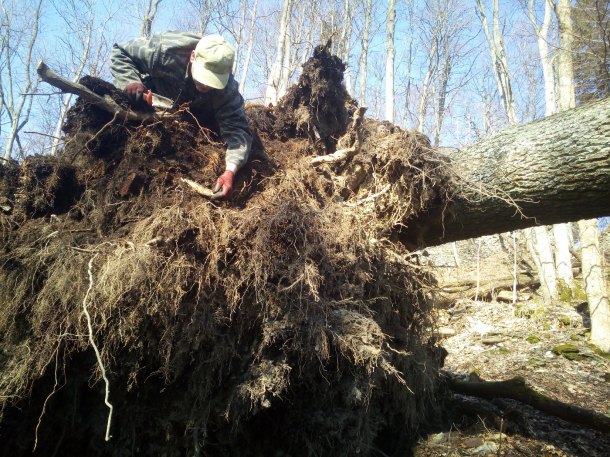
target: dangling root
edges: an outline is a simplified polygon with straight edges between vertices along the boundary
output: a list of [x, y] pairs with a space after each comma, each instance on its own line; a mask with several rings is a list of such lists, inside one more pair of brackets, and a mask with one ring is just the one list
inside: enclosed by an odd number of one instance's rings
[[89, 286], [83, 301], [83, 313], [86, 317], [88, 329], [88, 337], [91, 345], [95, 353], [105, 385], [105, 396], [104, 403], [108, 406], [109, 411], [106, 430], [105, 441], [109, 441], [111, 437], [110, 433], [110, 429], [113, 410], [113, 406], [109, 401], [109, 381], [106, 375], [105, 367], [104, 367], [99, 350], [93, 338], [93, 331], [91, 319], [87, 306], [87, 301], [90, 292], [93, 286], [93, 280], [92, 265], [97, 254], [91, 258], [88, 264]]

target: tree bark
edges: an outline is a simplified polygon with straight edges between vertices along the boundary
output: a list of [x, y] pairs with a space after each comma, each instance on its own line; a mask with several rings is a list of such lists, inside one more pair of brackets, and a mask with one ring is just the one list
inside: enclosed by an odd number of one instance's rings
[[392, 238], [411, 247], [428, 246], [534, 226], [565, 222], [610, 215], [610, 102], [609, 98], [539, 120], [529, 124], [511, 127], [490, 138], [474, 144], [451, 156], [458, 177], [455, 184], [459, 194], [446, 204], [440, 203], [414, 219], [402, 221], [406, 227], [395, 227]]
[[571, 243], [570, 238], [570, 228], [569, 224], [562, 223], [553, 225], [553, 235], [555, 242], [555, 261], [557, 276], [559, 280], [563, 281], [564, 285], [571, 289], [573, 288], [574, 279], [572, 269], [572, 262], [570, 250]]
[[536, 250], [540, 263], [540, 268], [539, 272], [540, 282], [542, 286], [542, 293], [545, 300], [548, 303], [557, 297], [557, 284], [555, 267], [551, 245], [546, 227], [542, 226], [535, 226], [533, 230], [535, 241]]
[[606, 352], [610, 352], [610, 305], [602, 266], [603, 262], [599, 244], [598, 220], [579, 220], [580, 241], [582, 252], [582, 272], [591, 320], [591, 342]]

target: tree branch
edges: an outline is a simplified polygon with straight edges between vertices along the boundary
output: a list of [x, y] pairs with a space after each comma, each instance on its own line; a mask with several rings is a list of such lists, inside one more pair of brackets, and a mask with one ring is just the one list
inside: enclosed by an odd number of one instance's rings
[[112, 114], [116, 113], [121, 117], [129, 121], [143, 121], [156, 118], [158, 115], [146, 113], [138, 113], [124, 109], [109, 97], [103, 97], [95, 93], [84, 86], [66, 79], [54, 72], [41, 60], [37, 68], [37, 72], [41, 79], [51, 85], [58, 88], [64, 92], [75, 94], [85, 101], [94, 105], [99, 108]]

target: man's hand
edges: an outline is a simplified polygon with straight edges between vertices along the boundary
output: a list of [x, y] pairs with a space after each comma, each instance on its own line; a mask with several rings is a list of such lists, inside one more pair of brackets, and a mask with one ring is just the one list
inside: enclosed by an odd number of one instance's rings
[[227, 169], [218, 179], [216, 184], [213, 190], [214, 194], [211, 198], [216, 199], [225, 198], [229, 196], [231, 192], [233, 187], [234, 171]]
[[125, 91], [129, 98], [137, 102], [143, 101], [143, 94], [149, 90], [143, 83], [139, 82], [132, 82], [125, 87]]

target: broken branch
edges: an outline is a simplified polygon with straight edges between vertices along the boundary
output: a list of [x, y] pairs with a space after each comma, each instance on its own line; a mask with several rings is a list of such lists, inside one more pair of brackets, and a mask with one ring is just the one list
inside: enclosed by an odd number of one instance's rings
[[83, 85], [73, 82], [52, 71], [42, 60], [37, 66], [37, 72], [41, 79], [51, 85], [58, 88], [63, 92], [75, 94], [85, 101], [94, 105], [99, 108], [112, 114], [117, 114], [130, 121], [144, 121], [155, 117], [155, 114], [143, 113], [138, 113], [124, 109], [108, 96], [103, 97], [95, 93]]

